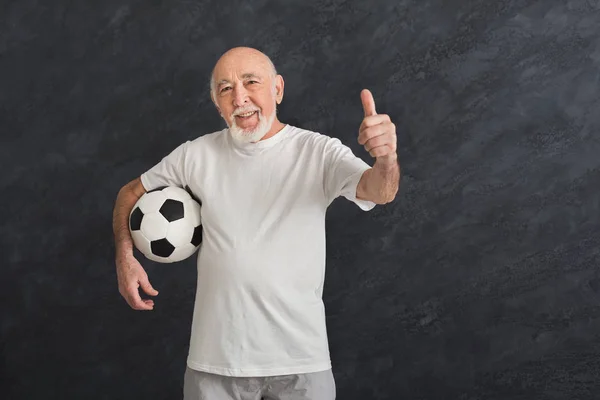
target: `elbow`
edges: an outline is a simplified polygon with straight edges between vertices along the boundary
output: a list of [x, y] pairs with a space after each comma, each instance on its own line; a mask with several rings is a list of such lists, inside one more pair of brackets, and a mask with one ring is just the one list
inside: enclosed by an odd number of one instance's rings
[[393, 192], [381, 196], [377, 199], [373, 201], [375, 203], [379, 205], [382, 205], [390, 203], [394, 201], [396, 197], [398, 190], [399, 189], [395, 189]]
[[395, 200], [395, 197], [390, 197], [381, 200], [377, 202], [376, 203], [376, 204], [381, 205], [389, 204]]
[[383, 197], [373, 200], [374, 203], [380, 205], [384, 205], [390, 203], [394, 201], [396, 196], [395, 195], [395, 194], [392, 196]]

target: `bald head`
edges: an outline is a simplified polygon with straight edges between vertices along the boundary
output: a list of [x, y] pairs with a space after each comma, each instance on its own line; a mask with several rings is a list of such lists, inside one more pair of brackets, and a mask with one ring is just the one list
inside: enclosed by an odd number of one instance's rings
[[236, 47], [227, 51], [219, 58], [212, 71], [210, 81], [210, 88], [213, 99], [216, 97], [216, 91], [218, 84], [216, 74], [217, 76], [219, 71], [228, 69], [243, 62], [247, 64], [255, 66], [256, 68], [268, 71], [269, 76], [273, 81], [277, 75], [277, 71], [273, 63], [269, 57], [260, 51], [256, 49], [248, 47]]

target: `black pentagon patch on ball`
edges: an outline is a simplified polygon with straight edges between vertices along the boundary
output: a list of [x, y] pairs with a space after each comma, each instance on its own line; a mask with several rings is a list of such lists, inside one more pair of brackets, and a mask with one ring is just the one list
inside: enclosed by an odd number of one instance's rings
[[196, 246], [200, 245], [200, 244], [202, 240], [202, 225], [198, 225], [194, 230], [194, 232], [191, 241], [192, 245]]
[[159, 187], [151, 190], [146, 193], [148, 193], [157, 192], [155, 191], [160, 191], [167, 187], [168, 186], [161, 186], [163, 187]]
[[161, 240], [151, 241], [151, 250], [153, 254], [162, 257], [169, 257], [173, 252], [176, 248], [166, 239], [159, 239]]
[[180, 219], [184, 217], [184, 204], [180, 201], [171, 199], [167, 199], [160, 208], [159, 212], [164, 216], [167, 221], [172, 222]]
[[132, 213], [130, 217], [130, 228], [133, 232], [134, 231], [140, 230], [141, 226], [141, 223], [144, 215], [140, 208], [136, 206], [136, 208]]

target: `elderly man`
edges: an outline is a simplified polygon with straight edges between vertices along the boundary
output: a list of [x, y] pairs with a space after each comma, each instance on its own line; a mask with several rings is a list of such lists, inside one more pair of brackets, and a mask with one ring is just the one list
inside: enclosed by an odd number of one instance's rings
[[337, 139], [280, 122], [275, 109], [283, 100], [284, 82], [267, 56], [255, 49], [242, 47], [229, 50], [216, 62], [211, 81], [211, 99], [229, 128], [201, 136], [179, 145], [154, 166], [119, 190], [113, 215], [119, 292], [134, 310], [153, 310], [154, 301], [140, 298], [139, 286], [151, 297], [159, 294], [149, 282], [147, 274], [133, 255], [128, 216], [135, 203], [145, 192], [160, 186], [188, 187], [202, 201], [203, 242], [199, 251], [197, 288], [183, 393], [186, 400], [335, 399], [335, 383], [331, 368], [322, 297], [325, 269], [325, 211], [335, 198], [343, 196], [365, 211], [394, 200], [398, 188], [400, 173], [396, 152], [395, 126], [387, 115], [376, 113], [373, 97], [367, 89], [360, 92], [365, 116], [358, 130], [358, 141], [376, 160], [372, 168]]

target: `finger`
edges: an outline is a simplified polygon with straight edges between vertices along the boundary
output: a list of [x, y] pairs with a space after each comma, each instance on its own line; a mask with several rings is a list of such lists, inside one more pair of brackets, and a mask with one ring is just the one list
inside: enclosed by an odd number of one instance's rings
[[396, 153], [396, 145], [395, 140], [384, 137], [386, 136], [381, 136], [370, 142], [369, 141], [368, 145], [365, 145], [365, 148], [369, 154], [373, 157], [379, 157], [387, 155], [391, 153]]
[[380, 146], [391, 145], [389, 146], [393, 145], [393, 136], [390, 134], [382, 134], [384, 135], [379, 135], [370, 139], [366, 142], [364, 146], [366, 151], [370, 152], [373, 149]]
[[365, 128], [359, 131], [359, 135], [358, 140], [359, 144], [364, 145], [366, 142], [375, 137], [386, 134], [386, 133], [391, 131], [393, 128], [386, 124], [381, 124]]
[[151, 310], [154, 306], [154, 301], [150, 299], [147, 299], [142, 301], [147, 305], [151, 307]]
[[362, 122], [359, 128], [359, 130], [361, 130], [365, 128], [373, 126], [387, 123], [391, 123], [391, 120], [388, 114], [378, 114], [377, 115], [365, 117]]
[[372, 94], [371, 93], [368, 89], [363, 89], [361, 92], [361, 99], [365, 116], [373, 116], [377, 114], [376, 112], [374, 99]]
[[141, 277], [140, 282], [139, 281], [141, 287], [144, 291], [146, 293], [149, 295], [156, 296], [159, 292], [155, 289], [152, 286], [149, 281], [147, 276], [146, 276], [142, 278]]
[[149, 305], [143, 300], [136, 301], [132, 299], [131, 300], [130, 305], [132, 309], [137, 310], [149, 310], [153, 308], [153, 305]]
[[133, 309], [140, 310], [146, 310], [152, 308], [146, 304], [141, 298], [139, 294], [138, 290], [136, 286], [133, 286], [128, 289], [128, 302]]
[[369, 152], [369, 153], [372, 157], [376, 158], [386, 156], [393, 153], [394, 152], [390, 146], [391, 145], [384, 145], [373, 148]]

